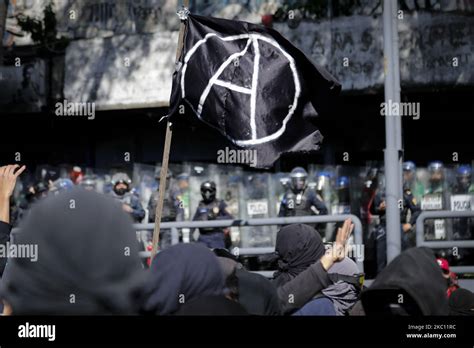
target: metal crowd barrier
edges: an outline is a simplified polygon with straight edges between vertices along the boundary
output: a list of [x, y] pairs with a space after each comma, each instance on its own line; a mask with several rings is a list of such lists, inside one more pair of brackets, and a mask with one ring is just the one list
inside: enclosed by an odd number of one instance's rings
[[[321, 223], [342, 222], [350, 217], [354, 225], [353, 235], [355, 244], [363, 247], [362, 224], [359, 218], [352, 214], [343, 214], [341, 215], [330, 215], [312, 216], [290, 217], [260, 218], [241, 220], [243, 219], [226, 220], [198, 221], [162, 222], [159, 229], [170, 229], [172, 236], [172, 244], [179, 244], [178, 235], [179, 237], [178, 229], [183, 228], [188, 228], [192, 229], [197, 228], [230, 227], [277, 225], [282, 225], [302, 223], [315, 224]], [[274, 252], [274, 248], [270, 247], [264, 248], [261, 247], [257, 248], [238, 248], [238, 255], [260, 255]], [[155, 228], [153, 223], [145, 224], [134, 224], [135, 231], [152, 230]], [[359, 269], [363, 272], [363, 258], [356, 258]], [[147, 257], [151, 256], [151, 252], [141, 252], [141, 257]]]
[[[474, 211], [450, 211], [444, 210], [442, 211], [430, 211], [422, 212], [417, 219], [416, 224], [416, 243], [417, 247], [427, 247], [435, 249], [447, 248], [451, 248], [455, 247], [460, 248], [474, 248], [474, 240], [462, 240], [440, 241], [433, 240], [425, 241], [424, 236], [424, 221], [428, 219], [458, 218], [465, 218], [474, 217]], [[456, 273], [474, 273], [474, 266], [454, 266], [449, 268]]]

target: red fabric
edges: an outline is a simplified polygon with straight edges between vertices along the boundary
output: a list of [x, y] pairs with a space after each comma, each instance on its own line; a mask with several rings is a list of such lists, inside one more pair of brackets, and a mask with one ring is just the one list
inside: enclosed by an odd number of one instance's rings
[[450, 271], [449, 285], [447, 291], [447, 297], [449, 298], [453, 292], [459, 288], [457, 275], [455, 273], [451, 272]]
[[437, 260], [438, 264], [443, 271], [448, 272], [449, 270], [449, 264], [447, 260], [443, 258], [437, 258]]

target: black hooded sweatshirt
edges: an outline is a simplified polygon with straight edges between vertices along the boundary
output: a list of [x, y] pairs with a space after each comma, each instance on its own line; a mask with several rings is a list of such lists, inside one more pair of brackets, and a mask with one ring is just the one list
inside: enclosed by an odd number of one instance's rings
[[266, 278], [262, 275], [250, 272], [244, 269], [242, 265], [229, 257], [218, 257], [222, 270], [226, 279], [226, 284], [231, 279], [236, 278], [236, 284], [238, 291], [237, 297], [239, 302], [250, 315], [266, 315], [271, 316], [276, 315], [280, 315], [280, 305], [276, 287]]
[[[435, 256], [431, 249], [422, 247], [409, 249], [398, 256], [377, 276], [370, 288], [362, 293], [362, 302], [366, 316], [378, 311], [390, 301], [390, 303], [396, 303], [397, 291], [408, 294], [414, 302], [422, 315], [448, 315], [449, 311], [448, 302], [446, 295], [447, 285], [440, 268], [437, 263]], [[387, 293], [394, 294], [393, 300]], [[407, 301], [411, 299], [404, 299]]]
[[276, 243], [276, 252], [278, 256], [278, 270], [274, 275], [273, 283], [277, 287], [277, 291], [280, 302], [280, 309], [283, 314], [288, 314], [302, 307], [317, 294], [323, 289], [331, 284], [326, 271], [319, 260], [325, 254], [325, 248], [319, 233], [313, 228], [305, 224], [294, 224], [285, 226], [278, 232]]
[[155, 257], [149, 270], [144, 294], [146, 298], [143, 304], [142, 310], [144, 314], [169, 315], [173, 314], [179, 310], [181, 305], [204, 296], [224, 296], [225, 281], [224, 276], [217, 258], [209, 249], [201, 244], [195, 243], [190, 244], [180, 244], [172, 246], [162, 251]]
[[450, 315], [474, 316], [474, 293], [466, 289], [460, 288], [452, 293], [449, 299]]
[[49, 197], [34, 206], [21, 226], [14, 243], [26, 245], [37, 245], [37, 262], [27, 258], [12, 258], [8, 260], [1, 286], [1, 297], [11, 305], [14, 315], [90, 315], [131, 314], [138, 313], [140, 292], [143, 284], [144, 274], [139, 258], [135, 232], [130, 217], [118, 207], [112, 198], [80, 188], [76, 188], [55, 196]]

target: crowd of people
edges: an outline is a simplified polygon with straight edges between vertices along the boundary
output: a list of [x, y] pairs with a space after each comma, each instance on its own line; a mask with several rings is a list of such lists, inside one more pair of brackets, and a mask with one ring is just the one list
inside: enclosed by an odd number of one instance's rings
[[[22, 223], [14, 241], [17, 246], [35, 245], [39, 248], [36, 260], [26, 257], [2, 257], [0, 291], [4, 315], [91, 315], [114, 314], [168, 315], [373, 315], [474, 315], [474, 294], [463, 288], [450, 289], [443, 267], [429, 248], [409, 248], [384, 268], [367, 289], [364, 284], [364, 276], [353, 261], [347, 256], [347, 243], [354, 225], [348, 218], [338, 230], [335, 241], [330, 248], [326, 248], [319, 233], [310, 225], [295, 224], [282, 227], [277, 236], [275, 256], [278, 267], [272, 279], [247, 271], [237, 258], [222, 248], [210, 248], [204, 243], [183, 243], [171, 246], [159, 252], [153, 259], [149, 269], [145, 269], [139, 257], [135, 231], [130, 216], [112, 197], [79, 187], [51, 195], [34, 204]], [[11, 230], [9, 204], [17, 179], [26, 168], [15, 165], [0, 167], [0, 241], [4, 247], [9, 243]]]

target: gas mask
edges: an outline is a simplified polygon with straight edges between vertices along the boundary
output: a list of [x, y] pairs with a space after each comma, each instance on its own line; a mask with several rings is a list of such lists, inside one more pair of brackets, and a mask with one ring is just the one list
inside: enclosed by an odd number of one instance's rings
[[206, 203], [211, 202], [215, 199], [216, 194], [215, 191], [208, 189], [206, 189], [201, 191], [202, 197], [203, 199]]

